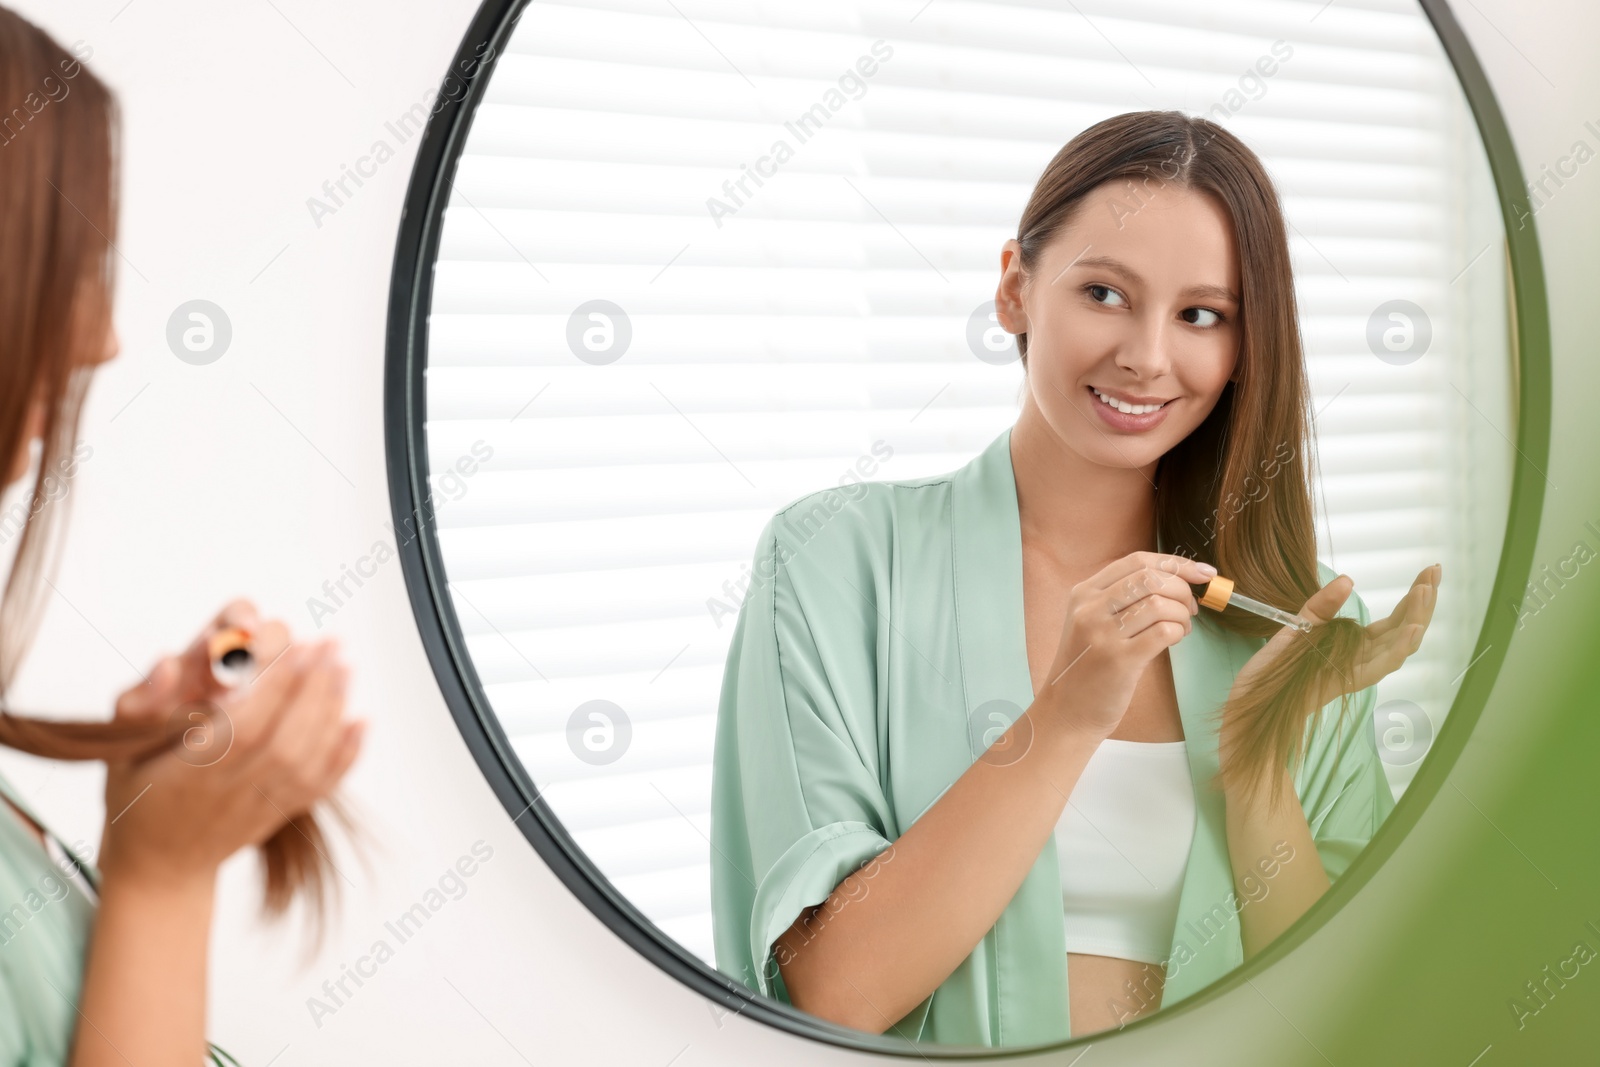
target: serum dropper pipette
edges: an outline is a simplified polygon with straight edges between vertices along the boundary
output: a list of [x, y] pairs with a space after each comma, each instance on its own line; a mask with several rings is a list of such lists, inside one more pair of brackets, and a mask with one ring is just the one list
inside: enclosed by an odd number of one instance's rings
[[1219, 612], [1230, 605], [1293, 628], [1308, 634], [1314, 626], [1310, 621], [1296, 614], [1286, 612], [1235, 592], [1233, 580], [1220, 576], [1211, 578], [1199, 600], [1200, 605]]

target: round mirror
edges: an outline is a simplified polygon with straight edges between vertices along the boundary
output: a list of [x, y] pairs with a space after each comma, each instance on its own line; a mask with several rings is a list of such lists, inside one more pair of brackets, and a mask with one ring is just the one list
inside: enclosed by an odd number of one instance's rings
[[[1532, 238], [1506, 210], [1522, 196], [1486, 87], [1463, 74], [1444, 4], [1221, 3], [1194, 10], [1144, 3], [588, 8], [490, 1], [477, 16], [426, 130], [396, 257], [388, 395], [391, 477], [409, 587], [447, 701], [506, 808], [565, 882], [631, 944], [729, 1010], [857, 1048], [940, 1050], [1046, 1045], [1133, 1024], [1229, 978], [1304, 914], [1329, 907], [1463, 703], [1456, 696], [1509, 608], [1492, 605], [1515, 479], [1543, 478], [1518, 451], [1516, 319], [1537, 314], [1509, 278]], [[1355, 591], [1329, 612], [1376, 629], [1427, 601], [1421, 647], [1307, 717], [1298, 759], [1266, 787], [1291, 804], [1228, 831], [1215, 713], [1274, 629], [1238, 605], [1183, 616], [1182, 632], [1087, 676], [1132, 685], [1073, 685], [1067, 606], [1129, 580], [1132, 551], [1228, 561], [1240, 596], [1295, 614], [1281, 589], [1348, 575]], [[1207, 590], [1193, 581], [1138, 593], [1153, 610]], [[1407, 592], [1437, 562], [1437, 594]]]

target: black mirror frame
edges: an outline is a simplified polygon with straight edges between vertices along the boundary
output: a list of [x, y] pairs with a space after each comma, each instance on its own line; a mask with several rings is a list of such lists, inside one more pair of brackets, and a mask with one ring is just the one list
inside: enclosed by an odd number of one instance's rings
[[[528, 0], [486, 0], [476, 13], [460, 45], [419, 145], [399, 225], [388, 308], [384, 397], [386, 457], [391, 506], [406, 586], [426, 653], [457, 727], [494, 792], [535, 850], [565, 884], [605, 925], [652, 963], [730, 1014], [742, 1014], [801, 1037], [864, 1052], [934, 1059], [1000, 1058], [1078, 1046], [1104, 1035], [1091, 1035], [1062, 1045], [994, 1048], [921, 1044], [837, 1026], [764, 996], [706, 965], [658, 929], [609, 883], [568, 834], [516, 757], [481, 688], [447, 590], [428, 489], [428, 460], [425, 440], [427, 325], [443, 212], [476, 107], [499, 55]], [[1479, 63], [1446, 0], [1419, 0], [1457, 74], [1485, 146], [1505, 221], [1512, 287], [1514, 384], [1517, 388], [1516, 448], [1525, 462], [1514, 474], [1504, 545], [1489, 603], [1518, 603], [1531, 569], [1544, 496], [1543, 471], [1549, 458], [1551, 383], [1549, 316], [1542, 263], [1534, 227], [1514, 224], [1532, 217], [1522, 171], [1502, 113]], [[1382, 828], [1325, 896], [1263, 952], [1183, 1003], [1129, 1024], [1136, 1028], [1197, 1010], [1265, 970], [1341, 909], [1394, 851], [1439, 792], [1480, 716], [1511, 640], [1513, 615], [1489, 610], [1452, 710], [1413, 781]]]

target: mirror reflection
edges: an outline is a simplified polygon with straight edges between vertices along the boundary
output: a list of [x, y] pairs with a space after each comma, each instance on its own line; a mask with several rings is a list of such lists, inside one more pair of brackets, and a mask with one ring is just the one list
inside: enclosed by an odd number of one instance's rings
[[500, 55], [454, 174], [435, 274], [427, 354], [429, 488], [453, 607], [485, 696], [544, 801], [603, 875], [661, 931], [708, 966], [819, 1019], [926, 1043], [1033, 1045], [1118, 1028], [1196, 994], [1269, 945], [1353, 866], [1424, 759], [1467, 669], [1502, 545], [1513, 451], [1504, 235], [1483, 149], [1448, 61], [1415, 5], [1320, 11], [1287, 1], [1182, 13], [1128, 5], [908, 7], [903, 14], [842, 4], [721, 19], [529, 6]]

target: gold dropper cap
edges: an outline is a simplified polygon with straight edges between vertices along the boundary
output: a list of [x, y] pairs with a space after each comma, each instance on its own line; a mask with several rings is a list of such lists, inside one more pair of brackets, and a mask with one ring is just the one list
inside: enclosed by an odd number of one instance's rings
[[1204, 593], [1198, 601], [1203, 606], [1218, 611], [1223, 610], [1227, 604], [1234, 588], [1233, 580], [1218, 575], [1210, 580]]
[[231, 688], [254, 677], [255, 659], [250, 647], [253, 634], [247, 629], [236, 627], [227, 627], [212, 635], [208, 642], [208, 651], [212, 675], [218, 684]]

